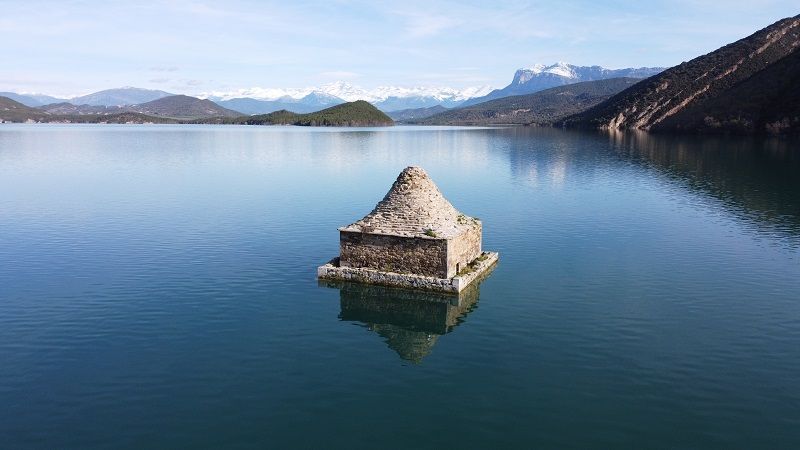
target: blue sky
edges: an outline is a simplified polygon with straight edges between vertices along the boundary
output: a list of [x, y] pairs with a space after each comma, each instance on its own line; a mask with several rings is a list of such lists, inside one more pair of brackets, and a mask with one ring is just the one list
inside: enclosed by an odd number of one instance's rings
[[461, 87], [489, 84], [499, 88], [507, 84], [518, 67], [561, 61], [582, 65], [602, 65], [610, 68], [675, 65], [745, 36], [781, 18], [800, 13], [797, 1], [760, 0], [756, 1], [498, 1], [305, 1], [74, 1], [0, 0], [0, 90], [70, 95], [129, 85], [189, 94], [255, 87], [304, 87], [342, 80], [368, 88], [383, 85], [427, 85]]

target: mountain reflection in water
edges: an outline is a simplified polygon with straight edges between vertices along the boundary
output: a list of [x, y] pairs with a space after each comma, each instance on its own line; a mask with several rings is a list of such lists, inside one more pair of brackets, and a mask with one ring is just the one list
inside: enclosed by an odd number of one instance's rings
[[[503, 137], [513, 178], [531, 188], [553, 192], [597, 181], [610, 171], [618, 171], [625, 166], [643, 168], [658, 180], [666, 181], [685, 202], [693, 197], [707, 201], [706, 207], [718, 206], [734, 215], [760, 233], [775, 234], [795, 247], [800, 246], [800, 168], [800, 140], [793, 138], [722, 136], [669, 135], [632, 131], [576, 131], [568, 133], [555, 129], [532, 129], [521, 128], [508, 130]], [[588, 144], [606, 141], [608, 146], [598, 147]], [[630, 186], [634, 189], [647, 189], [639, 186]]]
[[655, 169], [677, 182], [683, 183], [694, 191], [717, 199], [730, 211], [775, 231], [795, 236], [800, 232], [800, 178], [796, 176], [800, 169], [800, 142], [789, 139], [723, 136], [711, 136], [700, 139], [690, 135], [661, 135], [642, 132], [613, 132], [608, 132], [611, 146], [618, 152], [634, 161]]

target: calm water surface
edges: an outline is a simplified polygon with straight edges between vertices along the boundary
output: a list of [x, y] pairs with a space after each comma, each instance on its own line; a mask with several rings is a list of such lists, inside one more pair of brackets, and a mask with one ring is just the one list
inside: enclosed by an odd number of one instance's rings
[[[791, 141], [562, 132], [557, 130], [424, 128], [353, 129], [211, 126], [0, 126], [0, 448], [182, 447], [425, 448], [800, 448], [800, 145]], [[460, 302], [388, 289], [318, 285], [314, 269], [337, 253], [337, 228], [368, 213], [405, 165], [422, 165], [457, 208], [484, 221], [484, 248], [501, 252], [501, 263], [470, 297]]]

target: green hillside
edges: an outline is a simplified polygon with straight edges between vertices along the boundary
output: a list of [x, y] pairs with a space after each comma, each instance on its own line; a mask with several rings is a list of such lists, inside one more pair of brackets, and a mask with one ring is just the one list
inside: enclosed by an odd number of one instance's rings
[[338, 105], [312, 113], [298, 114], [284, 110], [262, 115], [257, 115], [230, 120], [225, 120], [224, 123], [237, 123], [253, 125], [287, 125], [310, 126], [347, 126], [352, 127], [375, 126], [388, 126], [394, 124], [393, 120], [370, 103], [361, 100]]

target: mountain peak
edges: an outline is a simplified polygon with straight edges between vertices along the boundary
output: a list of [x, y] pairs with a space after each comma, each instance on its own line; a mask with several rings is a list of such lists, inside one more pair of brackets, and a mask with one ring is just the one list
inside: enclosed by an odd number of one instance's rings
[[645, 78], [661, 72], [664, 68], [640, 68], [608, 69], [601, 66], [578, 66], [560, 61], [550, 65], [538, 63], [526, 68], [521, 68], [516, 71], [511, 85], [504, 89], [523, 90], [519, 94], [532, 92], [551, 87], [578, 82], [622, 77]]
[[561, 61], [549, 65], [538, 63], [531, 66], [518, 69], [515, 73], [512, 82], [505, 88], [494, 90], [483, 96], [475, 96], [465, 101], [461, 106], [467, 106], [490, 100], [511, 96], [528, 94], [559, 86], [588, 81], [604, 80], [614, 78], [633, 78], [638, 79], [647, 78], [661, 72], [663, 68], [658, 67], [650, 68], [646, 67], [638, 68], [610, 69], [599, 66], [578, 66]]
[[577, 76], [574, 70], [579, 67], [560, 61], [554, 64], [548, 65], [538, 63], [526, 68], [522, 68], [518, 69], [515, 78], [521, 78], [526, 80], [523, 83], [529, 79], [531, 75], [537, 75], [546, 73], [569, 78], [576, 78]]

